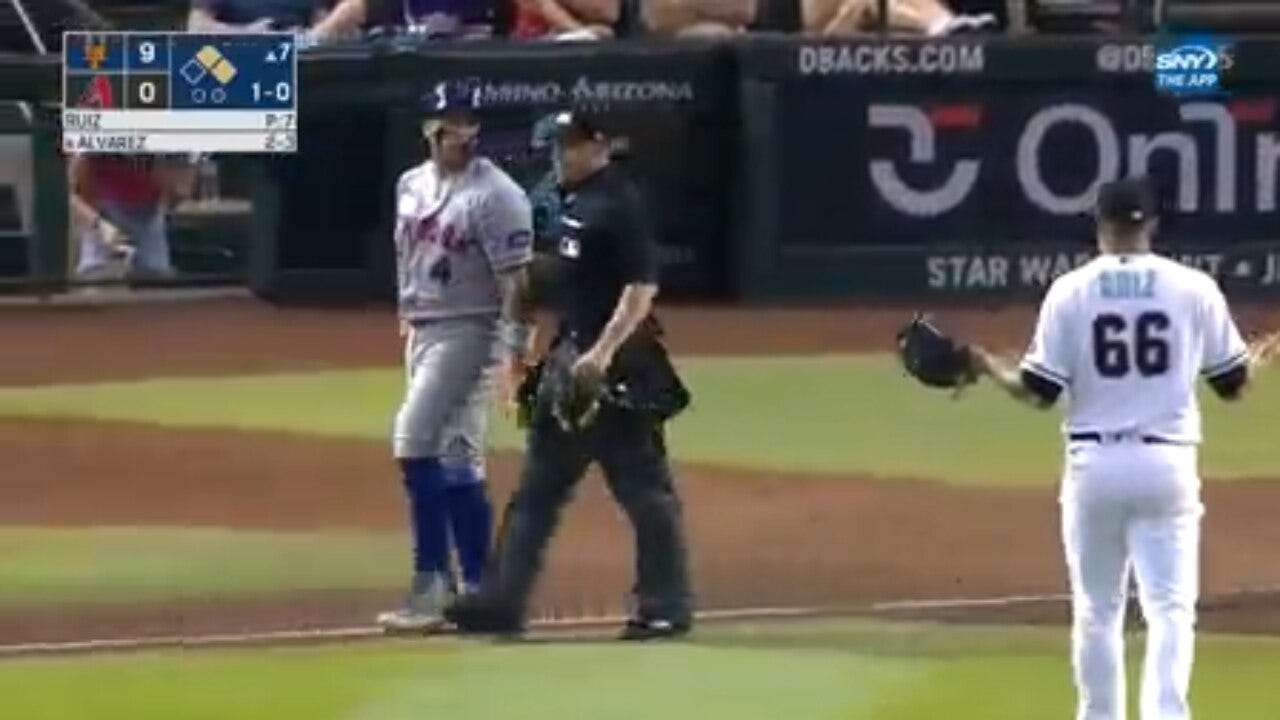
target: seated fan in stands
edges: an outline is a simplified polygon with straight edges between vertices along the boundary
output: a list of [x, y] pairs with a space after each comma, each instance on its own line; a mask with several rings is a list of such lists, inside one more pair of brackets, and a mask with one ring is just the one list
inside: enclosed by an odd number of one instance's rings
[[718, 38], [731, 37], [747, 31], [756, 20], [757, 0], [717, 0], [713, 2], [698, 0], [640, 0], [640, 15], [646, 30], [656, 36], [687, 38]]
[[330, 3], [325, 0], [192, 0], [188, 21], [188, 30], [195, 32], [263, 32], [296, 30], [309, 27], [321, 18], [324, 11]]
[[325, 42], [340, 38], [366, 27], [390, 29], [430, 39], [443, 39], [492, 35], [496, 19], [497, 0], [338, 0], [332, 11], [311, 30], [311, 42]]
[[117, 280], [121, 268], [129, 280], [163, 280], [172, 276], [166, 218], [170, 207], [191, 192], [195, 177], [194, 164], [184, 156], [74, 155], [69, 159], [70, 203], [72, 225], [79, 240], [79, 253], [75, 275], [81, 281]]
[[[962, 11], [964, 3], [951, 3], [952, 7], [940, 0], [888, 0], [886, 5], [887, 27], [892, 32], [931, 36], [943, 36], [969, 32], [993, 31], [998, 29], [998, 19], [994, 14], [986, 12], [967, 14], [951, 9], [958, 6]], [[879, 0], [801, 0], [802, 21], [806, 34], [828, 37], [844, 37], [855, 36], [875, 30], [879, 23]]]
[[622, 12], [620, 0], [511, 0], [514, 7], [515, 22], [511, 34], [513, 38], [525, 40], [547, 39], [560, 40], [585, 40], [608, 39], [615, 35], [614, 26], [619, 22]]

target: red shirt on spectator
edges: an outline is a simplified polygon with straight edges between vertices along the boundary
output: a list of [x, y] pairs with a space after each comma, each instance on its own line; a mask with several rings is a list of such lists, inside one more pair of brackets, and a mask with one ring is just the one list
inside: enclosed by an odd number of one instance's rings
[[511, 0], [514, 7], [514, 15], [515, 19], [510, 34], [514, 39], [534, 39], [546, 36], [552, 28], [539, 11], [528, 3], [517, 0]]
[[156, 181], [154, 171], [155, 163], [153, 158], [133, 156], [93, 155], [85, 157], [93, 194], [97, 202], [107, 202], [131, 209], [149, 209], [158, 205], [162, 197], [162, 189]]

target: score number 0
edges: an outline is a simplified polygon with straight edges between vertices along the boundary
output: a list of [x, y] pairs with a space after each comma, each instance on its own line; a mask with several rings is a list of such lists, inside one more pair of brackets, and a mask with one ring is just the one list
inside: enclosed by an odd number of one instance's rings
[[144, 105], [150, 105], [154, 103], [156, 98], [156, 87], [153, 81], [144, 81], [138, 84], [138, 98]]

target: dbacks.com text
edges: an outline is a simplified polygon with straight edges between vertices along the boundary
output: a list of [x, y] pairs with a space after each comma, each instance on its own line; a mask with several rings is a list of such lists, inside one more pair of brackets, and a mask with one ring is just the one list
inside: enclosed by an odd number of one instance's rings
[[985, 67], [985, 47], [979, 44], [941, 43], [868, 43], [864, 44], [803, 46], [798, 49], [797, 62], [800, 75], [826, 75], [849, 74], [871, 75], [888, 74], [966, 74], [983, 72]]

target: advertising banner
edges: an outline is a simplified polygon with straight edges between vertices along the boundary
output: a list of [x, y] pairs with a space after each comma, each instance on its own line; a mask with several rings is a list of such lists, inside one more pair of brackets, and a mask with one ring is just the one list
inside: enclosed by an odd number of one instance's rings
[[717, 294], [727, 279], [725, 251], [732, 186], [724, 180], [731, 173], [735, 136], [730, 57], [723, 49], [665, 47], [629, 57], [626, 62], [604, 62], [596, 52], [585, 52], [574, 58], [558, 57], [549, 62], [530, 63], [530, 54], [505, 53], [479, 62], [474, 57], [456, 67], [438, 62], [423, 66], [419, 88], [424, 92], [441, 79], [476, 83], [480, 89], [481, 149], [514, 176], [529, 192], [535, 207], [535, 230], [540, 231], [559, 207], [551, 159], [550, 129], [554, 113], [577, 106], [606, 110], [615, 127], [615, 158], [626, 165], [645, 196], [662, 247], [664, 293], [701, 296]]
[[1054, 82], [1035, 77], [1027, 67], [1013, 67], [1013, 46], [956, 43], [932, 49], [907, 43], [792, 47], [789, 72], [766, 78], [775, 144], [751, 148], [776, 175], [776, 267], [785, 273], [803, 273], [806, 265], [825, 264], [817, 275], [832, 279], [834, 266], [844, 267], [847, 292], [892, 290], [1003, 291], [1042, 288], [1056, 275], [1089, 258], [1093, 244], [1091, 212], [1098, 187], [1106, 181], [1137, 175], [1149, 175], [1160, 189], [1164, 212], [1159, 237], [1160, 246], [1239, 287], [1280, 287], [1269, 248], [1280, 248], [1280, 93], [1273, 84], [1242, 83], [1226, 94], [1173, 96], [1157, 92], [1150, 69], [1154, 53], [1142, 47], [1065, 45], [1054, 66], [1066, 71]]
[[[732, 164], [737, 158], [732, 54], [724, 47], [676, 46], [661, 43], [613, 45], [520, 45], [480, 43], [461, 49], [445, 45], [408, 48], [401, 52], [321, 53], [302, 62], [302, 78], [307, 84], [299, 155], [275, 164], [271, 177], [278, 189], [280, 221], [263, 237], [278, 237], [273, 266], [295, 272], [357, 267], [377, 290], [389, 291], [393, 283], [391, 199], [398, 174], [423, 161], [427, 153], [420, 131], [424, 102], [441, 82], [464, 82], [478, 87], [481, 150], [507, 170], [532, 195], [539, 227], [557, 208], [547, 124], [551, 114], [577, 106], [605, 110], [619, 123], [618, 151], [645, 195], [662, 249], [664, 295], [707, 296], [719, 293], [729, 276], [725, 259], [730, 212]], [[332, 247], [317, 249], [317, 237]], [[316, 197], [332, 198], [317, 208]]]

